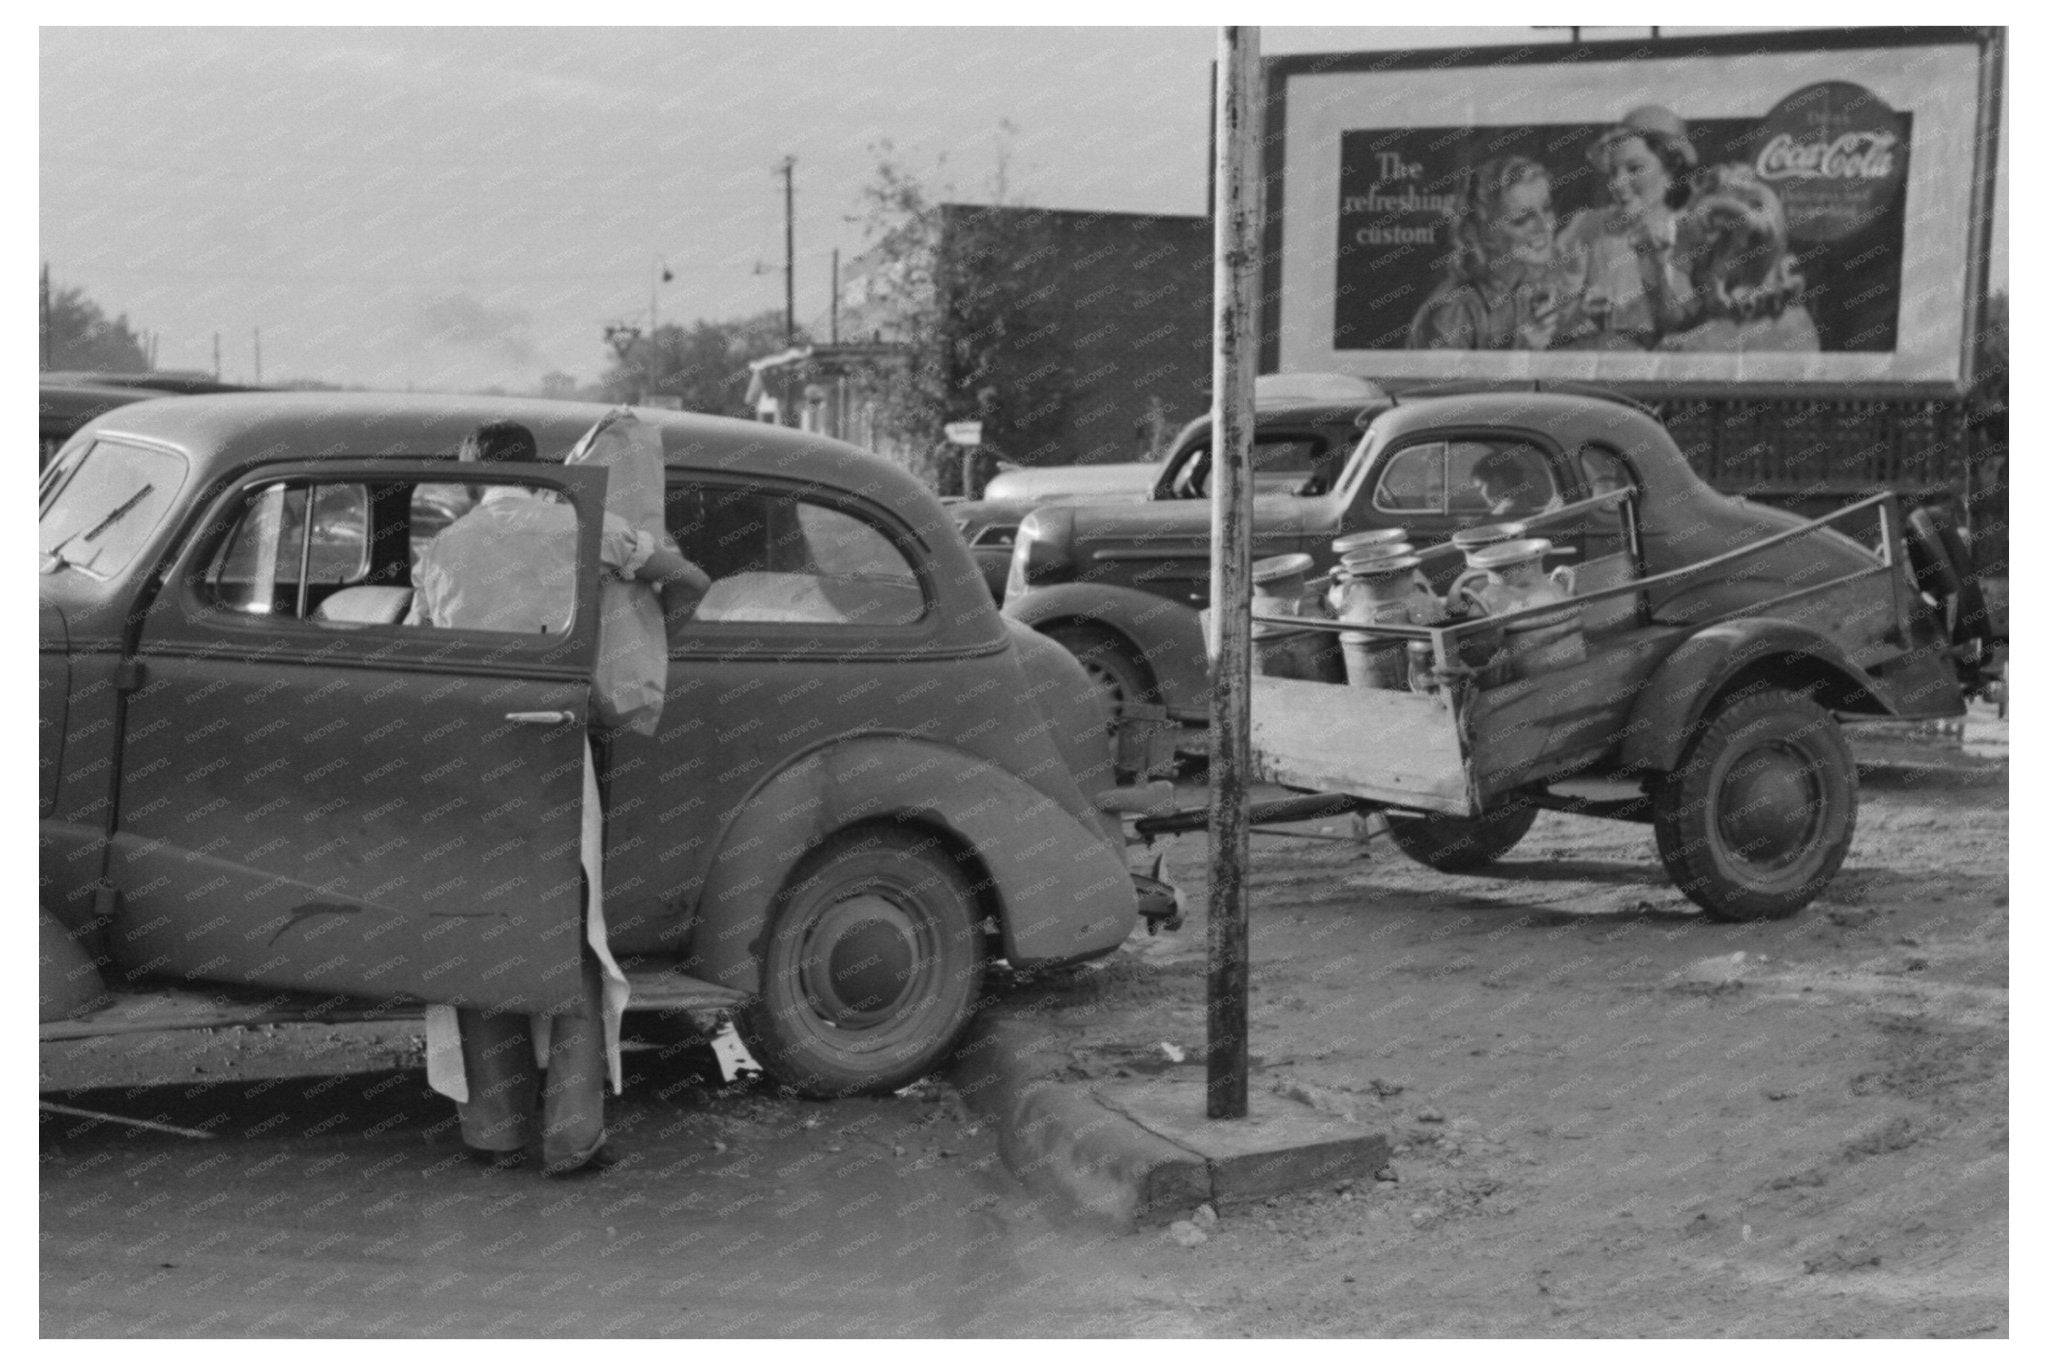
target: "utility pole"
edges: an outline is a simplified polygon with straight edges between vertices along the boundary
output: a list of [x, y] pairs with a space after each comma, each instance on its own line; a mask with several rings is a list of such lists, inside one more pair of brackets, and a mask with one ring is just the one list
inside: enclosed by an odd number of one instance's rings
[[830, 319], [830, 342], [836, 346], [839, 340], [840, 272], [840, 251], [836, 247], [832, 253], [832, 289]]
[[213, 377], [217, 382], [221, 377], [221, 357], [220, 334], [217, 330], [213, 335]]
[[262, 382], [262, 359], [260, 329], [255, 327], [252, 331], [253, 343], [253, 383], [260, 386]]
[[1215, 99], [1215, 166], [1213, 310], [1210, 613], [1207, 647], [1211, 668], [1207, 1029], [1207, 1117], [1241, 1120], [1248, 1115], [1248, 941], [1250, 836], [1249, 809], [1251, 648], [1250, 591], [1252, 484], [1250, 457], [1253, 391], [1259, 338], [1258, 297], [1262, 222], [1259, 119], [1260, 55], [1257, 27], [1225, 27], [1220, 30]]
[[793, 181], [794, 155], [785, 157], [777, 169], [784, 179], [785, 201], [785, 342], [788, 347], [795, 346], [794, 274]]
[[51, 367], [52, 325], [51, 295], [49, 265], [44, 261], [40, 271], [40, 355], [39, 368], [45, 372]]

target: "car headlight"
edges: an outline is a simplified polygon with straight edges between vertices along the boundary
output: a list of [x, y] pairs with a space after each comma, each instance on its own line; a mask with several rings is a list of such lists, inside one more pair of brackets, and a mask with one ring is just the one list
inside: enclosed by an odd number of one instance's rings
[[1050, 582], [1063, 575], [1071, 567], [1067, 548], [1071, 518], [1047, 508], [1027, 515], [1017, 528], [1012, 556], [1009, 591], [1020, 591], [1028, 584]]

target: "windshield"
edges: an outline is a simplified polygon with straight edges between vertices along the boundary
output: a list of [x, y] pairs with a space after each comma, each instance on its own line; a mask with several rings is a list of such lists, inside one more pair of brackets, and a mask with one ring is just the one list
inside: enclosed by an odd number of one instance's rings
[[67, 566], [105, 580], [125, 568], [171, 506], [185, 478], [185, 458], [172, 452], [113, 441], [98, 441], [79, 457], [57, 467], [43, 493], [39, 523], [39, 548], [46, 558], [45, 570]]

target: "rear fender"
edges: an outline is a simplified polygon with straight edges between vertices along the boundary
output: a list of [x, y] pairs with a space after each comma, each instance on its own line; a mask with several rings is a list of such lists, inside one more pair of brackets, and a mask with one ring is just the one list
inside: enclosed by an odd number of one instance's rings
[[1808, 626], [1769, 617], [1748, 617], [1701, 628], [1678, 647], [1650, 677], [1631, 712], [1622, 749], [1622, 766], [1636, 771], [1669, 771], [1677, 766], [1685, 745], [1715, 699], [1732, 686], [1754, 681], [1811, 692], [1818, 703], [1831, 711], [1884, 715], [1897, 714], [1886, 685], [1852, 663], [1833, 640]]
[[759, 950], [780, 891], [806, 853], [840, 830], [867, 821], [910, 821], [940, 832], [963, 857], [962, 872], [1000, 925], [1004, 956], [1018, 966], [1084, 959], [1111, 951], [1128, 936], [1137, 919], [1136, 894], [1120, 848], [1019, 778], [954, 749], [906, 737], [869, 737], [828, 746], [799, 759], [755, 790], [722, 835], [698, 902], [692, 938], [693, 972], [707, 980], [748, 992], [758, 989]]
[[1157, 698], [1176, 719], [1207, 719], [1209, 688], [1206, 646], [1196, 609], [1143, 591], [1117, 585], [1077, 583], [1037, 587], [1005, 603], [1005, 616], [1042, 630], [1064, 624], [1089, 624], [1108, 629], [1125, 639], [1150, 673]]

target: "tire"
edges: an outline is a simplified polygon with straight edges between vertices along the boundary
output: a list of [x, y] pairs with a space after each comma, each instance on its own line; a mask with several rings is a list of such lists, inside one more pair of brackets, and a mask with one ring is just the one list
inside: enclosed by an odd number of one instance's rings
[[[1905, 540], [1916, 586], [1919, 590], [1945, 602], [1958, 595], [1969, 574], [1968, 554], [1953, 526], [1937, 509], [1922, 507], [1909, 512], [1905, 522]], [[1958, 550], [1962, 552], [1961, 562], [1955, 557]]]
[[1152, 686], [1144, 666], [1122, 637], [1104, 628], [1086, 625], [1069, 624], [1046, 628], [1043, 633], [1074, 655], [1110, 702], [1112, 727], [1121, 718], [1128, 703], [1151, 700]]
[[1798, 912], [1822, 891], [1842, 864], [1853, 838], [1857, 799], [1853, 757], [1835, 720], [1806, 696], [1771, 688], [1724, 704], [1710, 714], [1674, 771], [1656, 783], [1653, 793], [1654, 828], [1660, 857], [1677, 887], [1715, 919], [1734, 921], [1782, 918]]
[[1526, 801], [1512, 800], [1498, 809], [1468, 818], [1442, 814], [1404, 815], [1388, 812], [1387, 820], [1390, 836], [1403, 853], [1434, 870], [1451, 873], [1476, 871], [1491, 864], [1511, 850], [1530, 830], [1540, 810]]
[[952, 857], [930, 837], [905, 829], [870, 827], [847, 831], [808, 855], [779, 894], [761, 952], [761, 988], [736, 1021], [744, 1042], [771, 1076], [803, 1094], [822, 1098], [891, 1092], [928, 1073], [952, 1050], [969, 1021], [980, 992], [984, 963], [981, 915]]

